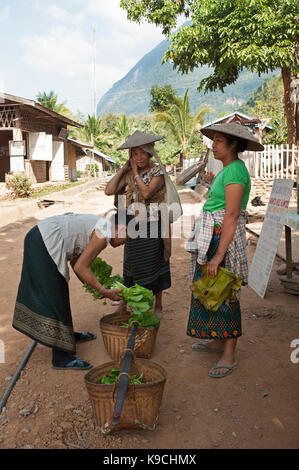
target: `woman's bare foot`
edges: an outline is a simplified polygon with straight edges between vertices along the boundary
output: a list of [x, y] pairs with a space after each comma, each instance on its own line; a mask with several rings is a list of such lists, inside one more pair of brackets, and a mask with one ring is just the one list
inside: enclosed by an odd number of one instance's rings
[[217, 339], [217, 338], [215, 339], [206, 341], [206, 344], [210, 347], [208, 348], [212, 348], [216, 350], [224, 350], [224, 346], [225, 340], [223, 339]]
[[237, 362], [235, 352], [237, 341], [237, 339], [232, 338], [224, 340], [224, 351], [221, 357], [217, 363], [213, 367], [208, 374], [213, 377], [223, 377], [227, 375], [233, 371], [237, 366]]
[[154, 312], [159, 320], [161, 320], [163, 315], [162, 298], [162, 291], [155, 295], [155, 303]]

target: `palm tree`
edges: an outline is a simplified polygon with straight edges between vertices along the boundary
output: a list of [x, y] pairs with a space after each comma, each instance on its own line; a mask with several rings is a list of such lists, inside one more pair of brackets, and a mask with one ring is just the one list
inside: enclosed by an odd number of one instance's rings
[[66, 102], [58, 103], [58, 95], [53, 92], [55, 91], [51, 91], [47, 94], [46, 92], [39, 92], [36, 98], [39, 103], [43, 106], [48, 108], [49, 109], [65, 116], [71, 116], [71, 111], [65, 106]]
[[189, 103], [188, 90], [187, 90], [184, 95], [183, 99], [174, 96], [173, 103], [169, 105], [167, 111], [154, 113], [154, 122], [163, 124], [170, 133], [179, 147], [180, 157], [180, 166], [182, 166], [182, 162], [188, 151], [192, 141], [196, 133], [203, 124], [205, 115], [213, 109], [209, 106], [202, 106], [195, 115], [191, 115]]
[[127, 118], [125, 114], [123, 114], [119, 121], [118, 125], [115, 128], [116, 136], [119, 138], [125, 139], [130, 135], [131, 131]]
[[107, 135], [102, 128], [101, 121], [100, 117], [92, 116], [88, 115], [88, 118], [85, 123], [84, 130], [84, 134], [86, 138], [89, 142], [94, 144], [97, 148], [101, 149], [101, 147], [106, 146], [110, 147], [113, 143], [112, 136]]

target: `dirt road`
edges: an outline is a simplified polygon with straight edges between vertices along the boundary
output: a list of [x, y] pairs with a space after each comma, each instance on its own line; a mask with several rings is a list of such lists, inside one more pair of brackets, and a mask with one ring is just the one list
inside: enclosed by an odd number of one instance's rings
[[[167, 369], [167, 380], [159, 416], [159, 423], [155, 431], [137, 430], [120, 432], [104, 437], [96, 427], [84, 381], [84, 371], [59, 371], [51, 369], [51, 351], [47, 348], [38, 344], [15, 387], [0, 418], [0, 448], [71, 449], [83, 448], [98, 449], [211, 449], [215, 448], [241, 449], [298, 448], [299, 442], [299, 365], [291, 361], [291, 341], [299, 337], [299, 318], [298, 297], [284, 293], [276, 273], [282, 262], [276, 259], [265, 300], [260, 299], [250, 288], [244, 288], [241, 304], [243, 315], [243, 334], [238, 343], [239, 367], [230, 376], [216, 381], [207, 375], [218, 354], [193, 352], [190, 345], [195, 341], [185, 335], [190, 298], [188, 271], [188, 257], [184, 247], [185, 239], [174, 239], [172, 262], [172, 286], [164, 296], [164, 314], [152, 359]], [[0, 228], [0, 265], [1, 273], [0, 296], [0, 338], [5, 344], [5, 363], [0, 363], [0, 395], [2, 395], [31, 341], [11, 327], [12, 317], [21, 268], [24, 235], [38, 221], [35, 217]], [[70, 282], [71, 305], [76, 330], [97, 332], [98, 339], [78, 346], [77, 354], [95, 366], [111, 360], [105, 350], [99, 328], [99, 319], [116, 308], [111, 305], [104, 306], [102, 301], [93, 302], [73, 273]], [[114, 267], [113, 273], [121, 273], [123, 250], [108, 247], [102, 256]], [[89, 192], [85, 197], [88, 209], [84, 211], [84, 204], [71, 206], [67, 211], [90, 212], [97, 199], [103, 200], [103, 194]], [[45, 217], [64, 210], [60, 207], [53, 206], [39, 215]], [[193, 204], [193, 199], [183, 194], [183, 202]], [[248, 245], [249, 260], [252, 257], [255, 247]]]

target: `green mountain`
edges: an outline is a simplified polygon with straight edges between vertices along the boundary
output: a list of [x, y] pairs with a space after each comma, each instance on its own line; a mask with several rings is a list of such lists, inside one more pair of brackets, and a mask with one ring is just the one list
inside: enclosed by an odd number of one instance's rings
[[151, 87], [156, 84], [160, 86], [170, 84], [179, 96], [182, 97], [187, 88], [189, 91], [189, 101], [192, 112], [195, 112], [201, 105], [211, 105], [215, 111], [207, 115], [206, 122], [215, 118], [222, 112], [229, 113], [237, 109], [244, 103], [245, 103], [266, 77], [273, 75], [271, 74], [266, 74], [259, 76], [256, 74], [246, 70], [241, 73], [239, 79], [232, 85], [227, 86], [224, 92], [218, 91], [206, 94], [204, 92], [198, 93], [197, 88], [201, 80], [210, 74], [211, 69], [207, 66], [200, 67], [191, 73], [182, 75], [175, 71], [171, 63], [161, 64], [165, 52], [170, 44], [168, 40], [164, 40], [157, 46], [143, 57], [122, 79], [115, 83], [109, 91], [105, 93], [99, 102], [97, 108], [98, 115], [101, 116], [110, 112], [117, 113], [124, 113], [128, 116], [149, 113], [150, 93]]

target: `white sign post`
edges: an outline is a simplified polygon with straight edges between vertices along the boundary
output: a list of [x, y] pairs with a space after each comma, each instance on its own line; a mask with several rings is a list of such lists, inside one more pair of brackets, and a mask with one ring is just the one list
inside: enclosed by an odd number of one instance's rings
[[288, 208], [293, 186], [293, 180], [285, 179], [275, 179], [273, 185], [267, 210], [261, 232], [259, 238], [254, 256], [250, 267], [248, 284], [259, 296], [263, 298], [265, 294], [274, 261], [277, 251], [286, 217]]

